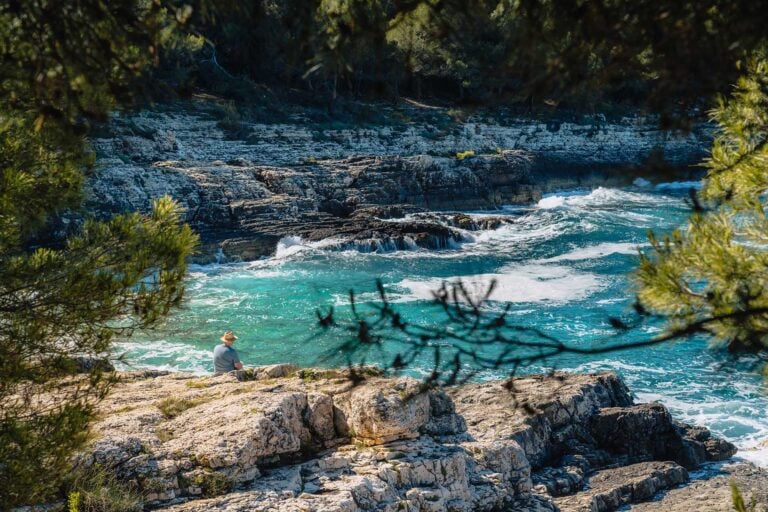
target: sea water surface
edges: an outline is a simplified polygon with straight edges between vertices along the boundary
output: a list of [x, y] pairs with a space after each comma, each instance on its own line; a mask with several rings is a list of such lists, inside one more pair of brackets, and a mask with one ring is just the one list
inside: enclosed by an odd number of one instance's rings
[[[549, 195], [531, 207], [512, 207], [492, 215], [506, 215], [512, 221], [498, 229], [466, 234], [469, 240], [444, 250], [390, 251], [385, 246], [374, 252], [329, 250], [330, 242], [305, 243], [293, 237], [282, 240], [275, 257], [248, 263], [192, 267], [189, 278], [187, 304], [159, 330], [143, 333], [117, 344], [132, 367], [212, 372], [211, 351], [224, 330], [233, 330], [241, 337], [236, 345], [247, 366], [289, 362], [304, 366], [317, 365], [321, 355], [331, 353], [343, 340], [338, 332], [323, 333], [317, 326], [316, 309], [334, 306], [337, 318], [350, 317], [349, 289], [355, 289], [359, 303], [376, 299], [375, 280], [380, 277], [396, 307], [407, 321], [425, 323], [444, 321], [444, 317], [432, 302], [432, 292], [443, 283], [459, 279], [479, 292], [492, 280], [498, 282], [492, 300], [512, 303], [511, 314], [516, 324], [536, 327], [569, 344], [590, 346], [617, 333], [609, 324], [609, 317], [625, 317], [631, 313], [631, 273], [638, 261], [638, 249], [647, 248], [647, 229], [662, 233], [682, 224], [691, 211], [685, 200], [691, 182], [623, 190], [602, 188]], [[594, 356], [570, 355], [557, 358], [557, 368], [577, 372], [615, 370], [625, 379], [639, 401], [660, 401], [682, 421], [705, 426], [737, 444], [740, 456], [768, 466], [768, 447], [756, 448], [768, 439], [768, 400], [761, 378], [745, 365], [724, 364], [724, 356], [708, 349], [706, 339], [695, 339]], [[647, 338], [658, 332], [658, 326], [645, 326], [626, 334], [628, 340]], [[367, 363], [386, 362], [400, 347], [387, 347], [378, 362], [374, 353]], [[428, 371], [433, 360], [427, 356], [409, 370], [416, 373]], [[549, 369], [538, 364], [522, 371], [537, 372]], [[503, 376], [503, 372], [484, 372], [479, 378]]]

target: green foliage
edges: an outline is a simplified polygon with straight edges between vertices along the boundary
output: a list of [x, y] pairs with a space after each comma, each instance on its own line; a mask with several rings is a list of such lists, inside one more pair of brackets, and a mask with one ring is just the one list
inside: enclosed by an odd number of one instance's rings
[[309, 368], [305, 369], [300, 369], [297, 374], [300, 379], [305, 383], [310, 383], [322, 380], [327, 379], [337, 378], [341, 376], [339, 371], [335, 370], [320, 370]]
[[67, 2], [6, 2], [0, 5], [0, 44], [2, 79], [0, 86], [4, 117], [19, 113], [34, 120], [38, 127], [50, 121], [74, 126], [82, 124], [83, 116], [104, 120], [108, 112], [120, 102], [126, 101], [132, 94], [134, 82], [157, 58], [160, 45], [165, 43], [179, 21], [184, 19], [184, 9], [171, 11], [159, 1], [120, 0], [108, 3], [93, 1]]
[[730, 483], [732, 502], [735, 512], [755, 512], [757, 509], [757, 498], [753, 495], [748, 506], [744, 501], [741, 491], [735, 481], [731, 481]]
[[765, 61], [757, 60], [750, 63], [747, 74], [738, 81], [733, 96], [713, 111], [712, 116], [720, 127], [710, 158], [707, 162], [708, 174], [699, 197], [701, 202], [685, 229], [677, 230], [661, 239], [651, 236], [652, 252], [643, 256], [637, 277], [639, 285], [638, 298], [643, 307], [653, 313], [668, 317], [670, 331], [689, 332], [704, 331], [732, 349], [743, 348], [757, 351], [768, 347], [768, 253], [765, 249], [768, 238], [768, 220], [763, 204], [763, 195], [768, 187], [768, 66]]
[[101, 466], [95, 465], [88, 468], [78, 468], [68, 477], [65, 486], [68, 490], [68, 512], [140, 512], [143, 508], [143, 500], [141, 494], [137, 490], [122, 483], [107, 469]]
[[[49, 499], [66, 475], [72, 451], [85, 441], [95, 405], [115, 379], [97, 364], [80, 375], [73, 356], [109, 356], [112, 337], [154, 324], [182, 299], [186, 257], [193, 251], [197, 238], [188, 227], [180, 225], [182, 211], [168, 197], [155, 201], [151, 215], [125, 214], [104, 222], [87, 220], [68, 238], [53, 244], [47, 234], [48, 224], [63, 211], [79, 208], [85, 175], [94, 158], [86, 150], [84, 136], [91, 120], [105, 120], [111, 110], [130, 100], [141, 73], [156, 60], [158, 49], [184, 17], [184, 10], [169, 9], [156, 2], [125, 0], [106, 3], [93, 0], [74, 2], [7, 2], [0, 5], [0, 183], [0, 403], [0, 502], [5, 508]], [[88, 497], [81, 491], [80, 508], [86, 507]]]
[[73, 491], [68, 494], [67, 504], [68, 506], [68, 512], [79, 512], [80, 496], [81, 498], [80, 491]]
[[212, 470], [205, 470], [196, 473], [192, 476], [182, 477], [181, 487], [195, 486], [200, 488], [202, 497], [209, 498], [219, 496], [230, 491], [234, 484], [227, 476]]
[[229, 101], [223, 104], [220, 108], [220, 118], [216, 125], [229, 137], [232, 138], [238, 138], [245, 133], [240, 114], [234, 102]]
[[201, 488], [203, 497], [213, 497], [225, 494], [231, 490], [233, 486], [233, 482], [229, 478], [222, 474], [214, 471], [207, 472], [198, 480], [198, 484]]
[[190, 388], [201, 389], [209, 387], [209, 383], [204, 380], [192, 380], [185, 382], [185, 386]]
[[169, 430], [164, 428], [159, 427], [155, 429], [155, 434], [160, 441], [164, 443], [169, 441], [174, 438], [173, 432]]
[[404, 94], [473, 102], [517, 103], [528, 108], [564, 105], [583, 110], [617, 102], [635, 105], [649, 103], [654, 108], [685, 114], [691, 106], [700, 106], [732, 83], [738, 75], [735, 65], [764, 44], [768, 13], [757, 3], [744, 0], [658, 0], [573, 2], [569, 0], [417, 0], [401, 2], [374, 0], [259, 0], [245, 3], [228, 0], [203, 1], [193, 13], [194, 28], [205, 38], [176, 37], [164, 44], [170, 49], [163, 55], [161, 73], [179, 76], [168, 80], [186, 93], [196, 86], [240, 100], [256, 97], [245, 78], [309, 91], [313, 97], [329, 98], [332, 107], [337, 94], [398, 96]]
[[468, 151], [458, 152], [456, 154], [456, 159], [460, 161], [461, 161], [469, 157], [471, 157], [475, 156], [475, 151], [473, 150], [466, 150]]
[[[107, 354], [114, 335], [154, 324], [182, 299], [186, 257], [195, 243], [195, 236], [187, 226], [179, 227], [179, 208], [167, 198], [156, 202], [151, 216], [123, 215], [103, 223], [88, 221], [80, 234], [69, 238], [63, 249], [40, 248], [32, 252], [8, 251], [0, 255], [0, 342], [0, 398], [4, 403], [0, 417], [0, 477], [7, 500], [25, 500], [52, 490], [56, 475], [64, 474], [69, 452], [86, 440], [87, 424], [93, 414], [93, 406], [108, 390], [113, 379], [96, 366], [86, 376], [78, 376], [71, 355]], [[40, 479], [39, 474], [50, 474], [54, 478]], [[68, 378], [66, 387], [59, 381]]]

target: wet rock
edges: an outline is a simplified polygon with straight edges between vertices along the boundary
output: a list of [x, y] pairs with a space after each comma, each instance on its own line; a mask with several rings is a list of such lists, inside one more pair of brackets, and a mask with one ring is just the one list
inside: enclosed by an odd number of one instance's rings
[[683, 439], [685, 444], [689, 445], [700, 454], [699, 457], [702, 461], [722, 461], [731, 458], [737, 451], [736, 447], [731, 443], [721, 438], [713, 436], [709, 430], [703, 427], [697, 427], [675, 422], [675, 425]]
[[629, 407], [603, 409], [590, 420], [591, 432], [598, 444], [606, 450], [627, 455], [630, 460], [640, 460], [669, 458], [690, 469], [695, 468], [707, 461], [725, 460], [736, 453], [736, 447], [724, 440], [712, 437], [708, 430], [673, 422], [668, 410], [660, 404], [642, 404]]
[[108, 358], [88, 356], [79, 356], [74, 358], [77, 373], [89, 373], [95, 370], [103, 372], [111, 372], [115, 371], [115, 367], [111, 363]]
[[660, 404], [642, 404], [635, 406], [602, 409], [590, 419], [591, 432], [598, 444], [605, 449], [613, 452], [626, 454], [633, 460], [641, 460], [645, 458], [655, 458], [669, 452], [670, 448], [676, 451], [682, 448], [682, 440], [674, 429], [671, 416], [665, 407]]

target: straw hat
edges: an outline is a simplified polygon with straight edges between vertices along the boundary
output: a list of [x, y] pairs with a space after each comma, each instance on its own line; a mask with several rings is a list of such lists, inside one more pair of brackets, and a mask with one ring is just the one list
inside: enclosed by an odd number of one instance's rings
[[219, 339], [224, 342], [234, 341], [238, 339], [238, 337], [234, 335], [235, 334], [231, 331], [226, 331], [222, 337]]

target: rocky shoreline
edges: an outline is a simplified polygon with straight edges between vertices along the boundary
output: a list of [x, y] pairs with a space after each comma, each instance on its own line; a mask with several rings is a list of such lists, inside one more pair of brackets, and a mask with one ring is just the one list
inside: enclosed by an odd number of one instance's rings
[[[625, 384], [614, 374], [532, 376], [515, 380], [516, 395], [510, 395], [508, 382], [485, 382], [447, 389], [425, 389], [414, 379], [392, 379], [371, 369], [363, 383], [353, 386], [345, 370], [299, 370], [289, 364], [257, 369], [250, 381], [157, 371], [128, 372], [101, 406], [90, 446], [78, 456], [79, 465], [104, 467], [143, 493], [146, 508], [174, 511], [446, 511], [597, 512], [621, 509], [654, 510], [731, 510], [729, 482], [732, 478], [767, 511], [768, 473], [748, 463], [728, 463], [736, 448], [703, 428], [677, 423], [661, 404], [635, 404]], [[587, 123], [468, 120], [449, 126], [413, 124], [359, 128], [318, 126], [298, 120], [276, 124], [225, 120], [194, 103], [164, 110], [116, 117], [105, 132], [91, 140], [99, 158], [87, 185], [86, 212], [101, 218], [128, 211], [147, 211], [153, 199], [169, 194], [185, 208], [185, 219], [202, 237], [197, 262], [250, 260], [273, 255], [287, 236], [306, 242], [321, 242], [326, 249], [372, 251], [449, 248], [471, 238], [474, 232], [516, 222], [513, 217], [492, 214], [505, 204], [530, 205], [547, 192], [576, 187], [625, 186], [650, 175], [632, 170], [647, 163], [677, 170], [672, 179], [692, 179], [698, 175], [689, 166], [702, 160], [712, 138], [706, 125], [684, 135], [662, 132], [650, 121], [630, 119], [608, 123], [598, 117]], [[83, 221], [83, 213], [67, 213], [52, 230], [58, 238]], [[491, 212], [479, 218], [458, 212], [478, 210]]]
[[[731, 510], [724, 475], [686, 485], [699, 468], [732, 458], [736, 447], [703, 429], [676, 422], [661, 404], [635, 404], [623, 382], [613, 373], [532, 376], [514, 379], [515, 396], [506, 381], [485, 382], [446, 389], [424, 389], [419, 381], [408, 378], [387, 378], [371, 368], [364, 381], [354, 386], [345, 370], [299, 370], [290, 364], [258, 368], [249, 381], [238, 381], [233, 374], [211, 377], [161, 371], [122, 373], [121, 382], [100, 406], [100, 420], [93, 426], [94, 442], [79, 457], [80, 465], [98, 464], [113, 471], [119, 479], [142, 490], [147, 508], [175, 511], [451, 511], [605, 511], [655, 499], [637, 510], [687, 510], [697, 498], [706, 510]], [[765, 508], [768, 473], [745, 463], [719, 469], [733, 476]]]
[[[280, 239], [297, 236], [307, 242], [330, 239], [326, 247], [370, 251], [446, 248], [472, 237], [472, 230], [487, 229], [460, 215], [422, 215], [429, 212], [495, 210], [504, 205], [532, 205], [545, 193], [568, 188], [631, 185], [635, 179], [684, 180], [699, 176], [693, 165], [701, 161], [711, 144], [712, 126], [700, 124], [687, 134], [659, 130], [655, 120], [636, 117], [609, 122], [599, 115], [574, 122], [472, 118], [451, 123], [403, 122], [372, 126], [325, 126], [294, 115], [295, 119], [271, 125], [221, 113], [211, 102], [197, 101], [168, 105], [163, 109], [115, 117], [91, 142], [99, 160], [88, 181], [85, 212], [102, 218], [129, 211], [148, 211], [154, 198], [169, 194], [186, 209], [185, 219], [201, 236], [202, 243], [195, 262], [251, 260], [274, 255]], [[66, 214], [53, 229], [52, 237], [59, 238], [82, 221], [82, 214]], [[499, 218], [490, 221], [493, 227], [510, 220]]]
[[432, 249], [444, 248], [464, 239], [466, 231], [481, 228], [452, 215], [445, 224], [435, 217], [412, 217], [403, 222], [390, 222], [413, 213], [424, 213], [430, 210], [473, 210], [534, 201], [541, 197], [531, 178], [529, 160], [522, 153], [508, 151], [496, 155], [472, 158], [465, 162], [427, 157], [358, 157], [287, 167], [258, 166], [246, 161], [215, 162], [209, 165], [177, 161], [155, 162], [149, 167], [111, 168], [103, 170], [91, 183], [87, 209], [102, 218], [125, 211], [146, 211], [154, 198], [169, 194], [180, 202], [187, 211], [186, 220], [201, 234], [202, 246], [198, 262], [209, 262], [217, 258], [250, 260], [274, 254], [279, 241], [286, 236], [297, 236], [309, 241], [335, 238], [342, 244], [357, 244], [364, 250], [376, 250], [383, 247], [404, 249], [410, 246]]

